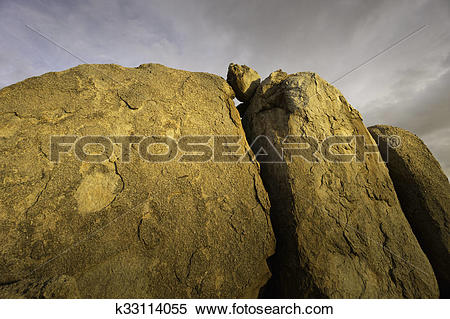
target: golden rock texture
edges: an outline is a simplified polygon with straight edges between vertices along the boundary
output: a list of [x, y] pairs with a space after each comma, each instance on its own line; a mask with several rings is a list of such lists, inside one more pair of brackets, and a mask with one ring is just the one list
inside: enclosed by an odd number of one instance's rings
[[[363, 162], [338, 163], [327, 161], [318, 152], [319, 162], [310, 162], [295, 156], [291, 162], [261, 164], [261, 175], [271, 201], [271, 217], [277, 241], [277, 251], [271, 262], [273, 277], [264, 291], [264, 296], [291, 298], [436, 298], [439, 294], [435, 277], [429, 262], [419, 245], [402, 211], [385, 164], [378, 161], [377, 154], [368, 155]], [[269, 136], [279, 150], [286, 135], [310, 136], [320, 141], [330, 136], [364, 136], [367, 144], [376, 144], [363, 124], [360, 114], [350, 106], [340, 92], [314, 73], [304, 72], [289, 75], [277, 70], [262, 82], [243, 117], [244, 126], [249, 141], [260, 135]], [[346, 145], [336, 145], [338, 154], [351, 154], [355, 151]]]
[[83, 65], [64, 71], [31, 78], [0, 90], [0, 241], [0, 297], [12, 297], [151, 298], [229, 298], [256, 297], [271, 275], [265, 260], [274, 253], [275, 243], [269, 217], [270, 204], [259, 175], [257, 162], [235, 163], [180, 163], [175, 160], [169, 163], [156, 163], [145, 161], [139, 157], [134, 146], [131, 150], [129, 163], [118, 160], [121, 151], [115, 147], [112, 157], [101, 163], [80, 162], [72, 153], [62, 154], [60, 163], [49, 162], [50, 135], [103, 136], [136, 135], [166, 135], [175, 138], [186, 135], [242, 135], [240, 145], [243, 150], [249, 150], [237, 111], [232, 100], [235, 94], [223, 78], [205, 73], [194, 73], [172, 69], [156, 64], [147, 64], [134, 69], [113, 65]]

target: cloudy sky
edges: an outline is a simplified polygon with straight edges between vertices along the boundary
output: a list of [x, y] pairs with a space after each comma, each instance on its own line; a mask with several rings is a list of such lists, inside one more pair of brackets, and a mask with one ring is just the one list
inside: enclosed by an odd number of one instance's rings
[[0, 0], [0, 88], [33, 76], [52, 71], [64, 70], [82, 63], [78, 59], [41, 37], [26, 26], [37, 30], [82, 60], [91, 63], [113, 63], [133, 67], [145, 63], [153, 62], [187, 70], [211, 72], [225, 77], [228, 64], [232, 62], [249, 65], [265, 77], [272, 71], [280, 68], [290, 73], [301, 71], [313, 71], [332, 82], [415, 31], [419, 31], [335, 83], [351, 104], [361, 112], [367, 125], [378, 124], [396, 125], [410, 130], [421, 137], [439, 160], [446, 173], [450, 176], [450, 0], [328, 0], [281, 0], [273, 1], [241, 0], [180, 1], [96, 0]]

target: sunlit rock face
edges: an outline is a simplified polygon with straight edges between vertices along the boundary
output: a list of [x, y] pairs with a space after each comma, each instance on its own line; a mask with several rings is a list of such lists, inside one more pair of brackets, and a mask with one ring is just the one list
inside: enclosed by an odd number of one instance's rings
[[[266, 297], [301, 298], [402, 298], [433, 298], [439, 295], [435, 277], [429, 262], [418, 243], [402, 211], [385, 164], [378, 160], [378, 153], [368, 154], [364, 161], [341, 161], [323, 152], [317, 152], [317, 162], [296, 156], [279, 163], [261, 163], [261, 175], [271, 201], [271, 218], [277, 240], [277, 252], [270, 262], [273, 277], [263, 292]], [[287, 135], [312, 137], [318, 144], [331, 136], [363, 136], [367, 144], [375, 144], [363, 123], [360, 115], [346, 100], [338, 90], [314, 73], [302, 72], [289, 75], [280, 70], [274, 72], [261, 83], [243, 116], [243, 121], [248, 140], [252, 140], [262, 135], [267, 137], [281, 153]], [[350, 156], [355, 152], [352, 146], [344, 143], [333, 146], [332, 152]], [[295, 139], [287, 142], [296, 144]]]
[[50, 136], [168, 136], [174, 139], [188, 135], [233, 135], [242, 137], [239, 145], [244, 152], [249, 149], [233, 99], [234, 93], [224, 79], [210, 74], [181, 71], [154, 64], [147, 64], [134, 69], [113, 65], [83, 65], [64, 71], [31, 78], [0, 90], [0, 241], [0, 297], [101, 298], [231, 298], [256, 297], [271, 275], [266, 260], [274, 251], [275, 243], [269, 217], [270, 204], [261, 180], [257, 163], [250, 161], [243, 163], [181, 163], [175, 158], [167, 163], [151, 162], [141, 157], [137, 144], [130, 146], [130, 161], [123, 161], [120, 145], [114, 144], [112, 155], [99, 162], [85, 162], [75, 156], [73, 148], [67, 152], [60, 152], [60, 162], [51, 162]]

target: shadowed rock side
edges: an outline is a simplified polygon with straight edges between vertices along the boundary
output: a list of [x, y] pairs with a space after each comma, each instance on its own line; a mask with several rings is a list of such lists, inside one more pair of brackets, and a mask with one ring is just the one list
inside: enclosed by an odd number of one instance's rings
[[[450, 231], [449, 227], [450, 221], [450, 185], [447, 177], [443, 172], [438, 162], [433, 156], [426, 146], [417, 136], [406, 130], [394, 127], [382, 125], [376, 125], [368, 128], [374, 139], [379, 140], [380, 152], [387, 164], [395, 189], [403, 210], [419, 242], [428, 257], [436, 275], [442, 298], [450, 298]], [[386, 149], [389, 136], [399, 136], [401, 143], [399, 147]]]
[[[131, 160], [127, 163], [120, 161], [120, 148], [115, 144], [112, 158], [101, 163], [82, 163], [70, 152], [61, 154], [61, 161], [56, 164], [49, 161], [49, 143], [51, 135], [168, 135], [176, 138], [185, 135], [244, 135], [238, 113], [232, 101], [234, 94], [226, 81], [215, 75], [174, 70], [160, 65], [150, 64], [131, 69], [115, 65], [82, 65], [66, 71], [35, 77], [0, 90], [0, 241], [0, 297], [156, 298], [255, 297], [271, 275], [265, 261], [274, 251], [275, 244], [269, 217], [269, 201], [260, 178], [257, 163], [180, 163], [175, 159], [169, 163], [152, 163], [139, 159], [136, 144], [131, 147]], [[241, 141], [242, 150], [249, 149], [244, 137]]]
[[[420, 247], [400, 207], [385, 164], [378, 162], [378, 154], [372, 154], [362, 163], [334, 163], [325, 161], [317, 152], [320, 162], [312, 163], [296, 156], [291, 163], [261, 164], [261, 175], [271, 200], [271, 217], [277, 241], [277, 252], [270, 262], [273, 276], [263, 293], [264, 297], [302, 298], [319, 297], [344, 298], [435, 298], [439, 295], [436, 280], [429, 262]], [[277, 70], [261, 83], [244, 116], [243, 121], [249, 142], [262, 134], [272, 139], [279, 150], [282, 140], [288, 135], [298, 135], [314, 137], [320, 140], [333, 135], [363, 135], [369, 144], [376, 144], [363, 124], [359, 113], [350, 106], [338, 90], [313, 73], [305, 72], [289, 75]], [[354, 154], [354, 148], [347, 145], [338, 145], [334, 151], [340, 154]], [[258, 146], [253, 151], [258, 154]]]

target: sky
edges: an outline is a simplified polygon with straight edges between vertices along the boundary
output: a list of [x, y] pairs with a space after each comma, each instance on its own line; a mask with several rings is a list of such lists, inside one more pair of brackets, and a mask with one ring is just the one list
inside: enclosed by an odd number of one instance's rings
[[[229, 62], [248, 65], [253, 68], [265, 79], [271, 72], [280, 68], [289, 73], [312, 70], [336, 86], [353, 106], [360, 111], [366, 125], [383, 124], [398, 126], [409, 130], [421, 137], [439, 161], [446, 174], [450, 177], [450, 0], [328, 0], [279, 0], [275, 1], [181, 0], [176, 1], [124, 0], [0, 0], [0, 88], [46, 72], [63, 70], [84, 63], [114, 63], [133, 68], [144, 63], [160, 63], [170, 67], [193, 71], [209, 72], [225, 77]], [[29, 29], [36, 30], [61, 46], [55, 45]], [[356, 68], [358, 68], [338, 81], [341, 76]]]

